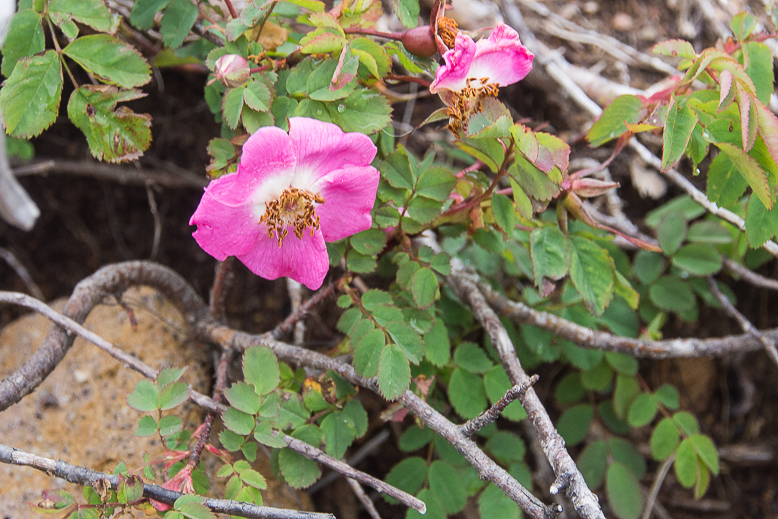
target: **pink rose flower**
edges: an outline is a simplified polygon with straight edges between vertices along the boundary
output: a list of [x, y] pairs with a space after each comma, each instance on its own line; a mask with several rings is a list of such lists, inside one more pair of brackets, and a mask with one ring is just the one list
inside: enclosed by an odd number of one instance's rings
[[262, 127], [246, 141], [237, 172], [219, 177], [208, 185], [201, 201], [189, 223], [198, 227], [193, 236], [205, 251], [220, 261], [233, 254], [256, 274], [268, 280], [288, 276], [314, 290], [320, 287], [330, 265], [325, 243], [339, 240], [372, 227], [371, 211], [374, 204], [380, 173], [370, 164], [378, 150], [368, 136], [358, 133], [344, 133], [337, 125], [303, 117], [289, 119], [290, 129], [288, 134], [278, 127]]
[[456, 38], [454, 47], [443, 54], [444, 64], [436, 70], [436, 78], [430, 86], [431, 93], [438, 93], [449, 107], [449, 115], [452, 120], [450, 126], [452, 131], [460, 129], [464, 121], [481, 110], [481, 102], [484, 98], [497, 95], [498, 88], [520, 81], [531, 71], [534, 55], [521, 43], [517, 31], [504, 24], [498, 24], [488, 38], [474, 42], [472, 38], [460, 32]]

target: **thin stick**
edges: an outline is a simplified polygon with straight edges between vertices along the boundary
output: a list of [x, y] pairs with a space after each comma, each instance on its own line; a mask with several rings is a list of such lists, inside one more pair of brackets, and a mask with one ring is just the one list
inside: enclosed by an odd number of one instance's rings
[[672, 454], [670, 457], [663, 461], [656, 474], [648, 497], [646, 503], [645, 509], [641, 519], [650, 519], [650, 517], [660, 490], [666, 476], [670, 469], [675, 458], [675, 454]]
[[158, 253], [162, 230], [162, 225], [152, 187], [147, 184], [146, 186], [146, 190], [150, 211], [153, 217], [154, 225], [154, 233], [153, 237], [152, 248], [149, 259], [153, 261], [156, 259]]
[[[83, 486], [93, 486], [97, 480], [107, 480], [113, 489], [117, 489], [119, 481], [118, 476], [110, 475], [67, 463], [61, 460], [54, 460], [42, 457], [0, 444], [0, 462], [15, 465], [32, 467], [47, 474]], [[334, 515], [282, 509], [260, 506], [248, 503], [229, 500], [205, 498], [204, 503], [210, 510], [216, 513], [221, 513], [256, 519], [335, 519]], [[172, 505], [184, 494], [166, 489], [156, 485], [144, 484], [143, 496], [163, 503]]]
[[374, 504], [371, 499], [367, 495], [361, 485], [357, 482], [351, 479], [347, 479], [347, 481], [351, 487], [354, 493], [363, 505], [368, 513], [372, 519], [381, 519], [381, 517], [377, 511]]
[[26, 268], [10, 250], [0, 247], [0, 257], [12, 268], [27, 287], [33, 297], [41, 301], [45, 299], [41, 290], [34, 281]]
[[[345, 461], [352, 466], [356, 465], [361, 461], [388, 440], [391, 435], [389, 429], [384, 429], [376, 435], [366, 442], [351, 456]], [[330, 484], [342, 476], [342, 475], [336, 472], [331, 472], [323, 477], [313, 485], [307, 489], [307, 492], [312, 495]]]
[[515, 385], [506, 392], [505, 395], [488, 409], [476, 417], [461, 425], [460, 428], [461, 432], [467, 436], [471, 436], [484, 427], [496, 421], [501, 415], [504, 410], [509, 404], [523, 396], [526, 391], [536, 383], [539, 379], [538, 375], [534, 375], [522, 385]]
[[218, 262], [215, 271], [215, 276], [209, 299], [209, 309], [212, 317], [222, 323], [226, 323], [226, 310], [224, 304], [232, 284], [234, 277], [233, 273], [235, 257], [231, 256], [220, 262]]
[[336, 283], [331, 283], [318, 291], [309, 299], [302, 304], [297, 310], [293, 312], [271, 332], [274, 338], [279, 338], [289, 333], [296, 322], [312, 309], [332, 295], [334, 292]]
[[712, 292], [717, 299], [722, 305], [727, 313], [738, 322], [743, 331], [755, 338], [761, 343], [772, 362], [778, 367], [778, 350], [776, 347], [776, 342], [771, 338], [762, 333], [747, 319], [741, 314], [721, 291], [713, 278], [709, 276], [708, 282]]

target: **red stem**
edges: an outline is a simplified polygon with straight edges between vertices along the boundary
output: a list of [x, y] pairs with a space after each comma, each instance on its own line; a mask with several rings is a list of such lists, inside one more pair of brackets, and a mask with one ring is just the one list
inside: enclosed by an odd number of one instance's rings
[[238, 18], [239, 15], [237, 13], [232, 4], [231, 0], [225, 0], [225, 2], [232, 17], [233, 18]]

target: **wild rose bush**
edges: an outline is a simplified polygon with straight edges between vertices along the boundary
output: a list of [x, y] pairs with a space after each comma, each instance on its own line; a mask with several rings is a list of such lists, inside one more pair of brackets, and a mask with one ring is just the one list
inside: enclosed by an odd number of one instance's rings
[[[516, 483], [547, 495], [532, 479], [518, 423], [537, 411], [502, 398], [518, 381], [496, 339], [507, 341], [525, 370], [553, 362], [566, 367], [553, 395], [561, 412], [555, 424], [569, 448], [584, 444], [589, 430], [607, 428], [608, 434], [577, 449], [580, 472], [555, 470], [572, 496], [604, 487], [604, 505], [619, 518], [637, 518], [644, 503], [639, 483], [646, 471], [646, 459], [627, 438], [631, 430], [652, 426], [651, 447], [655, 460], [673, 459], [678, 481], [701, 497], [719, 468], [717, 451], [692, 415], [679, 409], [679, 393], [669, 384], [653, 387], [639, 379], [636, 355], [658, 338], [669, 315], [694, 321], [700, 304], [719, 304], [705, 278], [718, 274], [725, 260], [741, 263], [778, 233], [774, 209], [778, 122], [765, 105], [772, 87], [772, 61], [751, 16], [736, 18], [736, 43], [697, 54], [688, 42], [665, 42], [656, 51], [681, 58], [686, 75], [653, 97], [625, 96], [614, 101], [587, 135], [594, 146], [618, 139], [617, 152], [638, 132], [664, 130], [663, 168], [670, 170], [685, 155], [700, 165], [712, 149], [720, 151], [710, 163], [707, 198], [746, 220], [701, 218], [704, 209], [685, 196], [646, 216], [659, 239], [603, 224], [587, 202], [619, 187], [594, 169], [570, 172], [570, 146], [560, 138], [518, 121], [501, 101], [500, 89], [531, 74], [534, 56], [514, 29], [502, 23], [474, 36], [461, 31], [437, 1], [428, 25], [418, 26], [419, 6], [415, 0], [392, 1], [394, 13], [384, 13], [380, 0], [344, 1], [328, 11], [318, 0], [254, 1], [238, 12], [187, 0], [136, 0], [129, 12], [111, 11], [99, 0], [23, 0], [10, 26], [3, 54], [0, 106], [7, 134], [20, 140], [38, 135], [56, 120], [66, 75], [75, 85], [67, 105], [68, 117], [85, 135], [94, 158], [113, 162], [135, 160], [150, 146], [151, 118], [120, 104], [138, 98], [152, 77], [147, 59], [124, 40], [119, 27], [129, 22], [138, 31], [157, 29], [173, 63], [195, 60], [211, 73], [203, 95], [223, 131], [210, 142], [209, 184], [190, 222], [196, 242], [218, 261], [234, 256], [263, 279], [290, 278], [313, 290], [333, 285], [342, 313], [337, 324], [343, 339], [331, 355], [346, 355], [354, 371], [326, 369], [316, 376], [278, 359], [271, 346], [250, 347], [241, 362], [245, 379], [228, 385], [219, 446], [207, 445], [225, 463], [218, 475], [229, 478], [224, 498], [261, 504], [265, 478], [251, 467], [260, 443], [271, 448], [276, 475], [295, 488], [310, 487], [321, 475], [319, 464], [288, 447], [287, 437], [301, 440], [338, 459], [367, 431], [368, 418], [355, 389], [357, 379], [387, 399], [384, 417], [405, 423], [398, 447], [409, 455], [385, 475], [387, 482], [421, 499], [434, 518], [459, 513], [473, 497], [483, 518], [519, 518], [521, 508], [534, 518], [557, 512], [508, 492], [469, 455], [481, 448]], [[182, 372], [165, 370], [154, 383], [139, 384], [127, 403], [145, 413], [136, 435], [160, 435], [170, 450], [163, 487], [188, 493], [206, 493], [207, 478], [184, 459], [203, 432], [190, 433], [170, 411], [187, 397]], [[439, 130], [436, 142], [397, 144], [393, 90], [408, 81], [420, 84], [442, 101], [423, 123]], [[455, 441], [430, 421], [433, 409], [451, 422], [469, 421], [500, 401], [499, 420], [473, 427], [475, 444]], [[570, 329], [633, 339], [638, 346], [614, 348], [580, 339]], [[201, 501], [184, 500], [168, 516], [205, 517]], [[485, 318], [467, 285], [505, 314], [503, 320]], [[408, 29], [401, 34], [376, 30], [383, 15], [393, 15]], [[573, 503], [583, 517], [602, 515], [589, 496]], [[405, 418], [416, 397], [429, 405], [430, 414]], [[505, 297], [521, 303], [525, 318], [513, 317]], [[44, 26], [66, 43], [47, 48]], [[562, 441], [556, 441], [552, 456], [569, 460]], [[558, 435], [539, 430], [545, 446]], [[99, 84], [87, 84], [81, 68]], [[155, 478], [149, 465], [143, 476]]]

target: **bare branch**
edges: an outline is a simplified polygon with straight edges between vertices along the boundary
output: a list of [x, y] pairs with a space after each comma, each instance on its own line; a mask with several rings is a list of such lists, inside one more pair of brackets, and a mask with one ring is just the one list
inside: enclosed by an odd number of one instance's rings
[[[0, 444], [0, 462], [14, 465], [31, 467], [50, 475], [83, 486], [92, 486], [99, 478], [109, 481], [113, 490], [117, 488], [119, 481], [117, 476], [101, 473], [61, 461], [42, 457]], [[291, 510], [260, 506], [249, 503], [229, 500], [205, 498], [205, 505], [216, 513], [221, 513], [256, 519], [335, 519], [333, 515], [328, 514]], [[149, 484], [144, 484], [143, 496], [150, 499], [171, 505], [184, 494]]]
[[[563, 488], [567, 488], [567, 496], [580, 516], [586, 519], [593, 518], [604, 518], [597, 496], [589, 489], [575, 463], [566, 450], [564, 441], [555, 428], [549, 416], [533, 388], [530, 388], [519, 398], [537, 432], [539, 440], [547, 459], [558, 477], [550, 491], [553, 495]], [[451, 274], [447, 279], [458, 296], [469, 305], [489, 336], [512, 383], [525, 386], [530, 380], [521, 365], [507, 331], [478, 288], [476, 280], [469, 276], [460, 260], [454, 258], [451, 262]], [[560, 477], [564, 478], [566, 484], [560, 484]]]
[[708, 282], [712, 292], [717, 299], [722, 305], [727, 313], [737, 321], [743, 330], [747, 334], [755, 338], [761, 343], [772, 362], [778, 367], [778, 349], [776, 349], [776, 342], [771, 338], [762, 333], [749, 321], [741, 314], [721, 291], [713, 278], [709, 276]]
[[675, 454], [674, 454], [664, 460], [656, 474], [645, 506], [644, 512], [641, 519], [650, 519], [652, 511], [656, 502], [657, 497], [665, 478], [671, 467], [675, 458]]
[[[609, 333], [590, 329], [549, 313], [536, 310], [522, 303], [509, 300], [484, 283], [479, 282], [478, 286], [491, 306], [499, 313], [518, 323], [528, 323], [550, 331], [559, 336], [586, 348], [620, 352], [640, 357], [660, 359], [665, 358], [685, 358], [722, 356], [758, 350], [764, 346], [748, 334], [709, 339], [689, 338], [652, 341], [616, 336]], [[778, 328], [765, 333], [771, 338], [778, 338]]]
[[336, 283], [331, 283], [320, 289], [309, 299], [302, 304], [299, 308], [294, 311], [281, 323], [271, 332], [274, 338], [278, 339], [290, 332], [297, 321], [319, 304], [323, 302], [333, 294], [335, 290]]
[[463, 434], [467, 436], [471, 436], [484, 427], [494, 422], [499, 418], [506, 407], [515, 400], [521, 398], [527, 390], [535, 384], [539, 379], [538, 375], [533, 375], [527, 382], [521, 385], [516, 385], [509, 389], [506, 394], [488, 409], [476, 417], [461, 425], [460, 429]]
[[357, 497], [363, 505], [368, 513], [372, 519], [381, 519], [381, 517], [377, 511], [374, 504], [371, 499], [367, 495], [361, 485], [357, 482], [351, 479], [345, 480], [348, 482]]
[[41, 300], [45, 299], [42, 292], [33, 279], [26, 268], [10, 250], [0, 247], [0, 257], [12, 268], [27, 287], [31, 295], [37, 299]]

